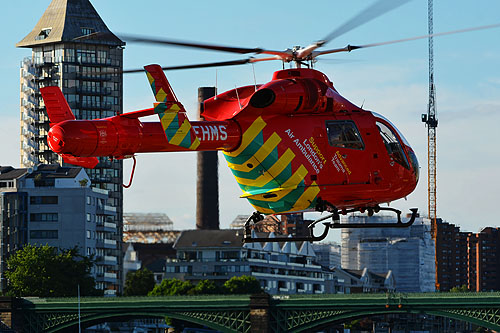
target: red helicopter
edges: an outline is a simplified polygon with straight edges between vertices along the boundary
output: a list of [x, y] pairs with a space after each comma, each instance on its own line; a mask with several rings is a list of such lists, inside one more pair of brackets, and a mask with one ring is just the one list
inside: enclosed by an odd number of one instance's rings
[[[352, 29], [361, 18], [365, 22], [405, 2], [393, 3], [387, 9], [387, 1], [380, 1], [321, 40], [304, 48], [297, 47], [283, 51], [273, 51], [256, 48], [242, 48], [142, 37], [125, 37], [128, 42], [156, 43], [238, 53], [270, 54], [268, 58], [251, 58], [233, 61], [175, 67], [145, 66], [145, 70], [156, 100], [154, 108], [130, 112], [107, 118], [91, 120], [76, 120], [59, 87], [47, 87], [40, 89], [52, 125], [47, 140], [51, 149], [62, 156], [67, 163], [93, 168], [98, 162], [97, 157], [120, 159], [131, 157], [138, 153], [184, 151], [223, 151], [229, 167], [241, 188], [243, 195], [257, 211], [246, 222], [245, 242], [271, 240], [251, 237], [250, 224], [259, 222], [265, 214], [277, 214], [304, 211], [329, 211], [329, 215], [311, 223], [309, 237], [296, 237], [289, 240], [317, 241], [325, 238], [330, 228], [360, 227], [360, 225], [340, 223], [339, 214], [357, 211], [367, 211], [369, 215], [385, 210], [394, 211], [398, 217], [398, 223], [365, 225], [361, 227], [404, 227], [412, 224], [417, 214], [417, 209], [411, 209], [412, 213], [408, 222], [401, 222], [399, 210], [379, 205], [405, 197], [415, 189], [419, 176], [419, 167], [416, 155], [404, 137], [390, 121], [381, 115], [358, 107], [340, 95], [326, 75], [311, 68], [317, 56], [392, 43], [397, 41], [340, 48], [323, 51], [316, 50], [336, 37]], [[284, 63], [294, 63], [296, 67], [275, 72], [271, 81], [265, 84], [240, 87], [220, 94], [205, 101], [202, 115], [205, 121], [189, 121], [186, 111], [175, 95], [163, 71], [167, 70], [235, 65], [262, 61], [279, 59]], [[325, 228], [321, 236], [314, 236], [313, 229], [316, 224], [330, 218], [333, 222], [324, 222]], [[139, 118], [156, 114], [161, 122], [141, 122]], [[382, 3], [385, 10], [376, 10]], [[123, 73], [140, 71], [130, 70]]]

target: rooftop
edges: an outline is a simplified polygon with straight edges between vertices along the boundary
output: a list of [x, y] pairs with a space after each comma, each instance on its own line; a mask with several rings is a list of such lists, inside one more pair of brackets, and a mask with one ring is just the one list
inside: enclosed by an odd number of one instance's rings
[[116, 46], [122, 46], [126, 44], [122, 41], [110, 31], [92, 5], [89, 0], [52, 0], [52, 1], [34, 28], [26, 37], [16, 44], [16, 47], [32, 47], [44, 44], [66, 42], [81, 42], [93, 44], [104, 44]]
[[0, 180], [11, 180], [16, 179], [24, 175], [28, 172], [28, 169], [24, 168], [16, 169], [11, 166], [0, 166]]

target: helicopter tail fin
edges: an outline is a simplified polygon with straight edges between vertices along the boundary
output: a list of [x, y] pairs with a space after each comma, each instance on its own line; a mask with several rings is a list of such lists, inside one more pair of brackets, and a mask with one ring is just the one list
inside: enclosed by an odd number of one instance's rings
[[75, 117], [70, 108], [60, 88], [56, 86], [48, 86], [40, 89], [42, 96], [49, 118], [51, 126], [66, 120], [75, 120]]
[[154, 95], [157, 102], [178, 102], [177, 98], [174, 93], [172, 88], [169, 83], [161, 67], [161, 66], [154, 64], [143, 67], [146, 71], [147, 77], [151, 87]]
[[183, 106], [177, 99], [163, 71], [159, 65], [149, 65], [144, 67], [155, 98], [157, 102], [154, 106], [154, 111], [159, 117], [168, 142], [170, 144], [182, 147], [192, 150], [196, 150], [200, 144], [200, 140], [196, 136]]

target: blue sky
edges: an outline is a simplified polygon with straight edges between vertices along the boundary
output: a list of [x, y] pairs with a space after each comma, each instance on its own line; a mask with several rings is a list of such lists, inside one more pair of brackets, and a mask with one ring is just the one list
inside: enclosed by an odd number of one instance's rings
[[[438, 215], [451, 222], [460, 225], [463, 231], [477, 231], [484, 226], [500, 225], [495, 209], [500, 198], [499, 164], [500, 118], [500, 28], [434, 38], [435, 76], [439, 125], [437, 130], [438, 172]], [[144, 1], [92, 0], [93, 5], [111, 30], [116, 33], [138, 34], [240, 46], [281, 50], [297, 45], [305, 46], [326, 36], [331, 31], [369, 5], [373, 1], [315, 1], [309, 5], [298, 1], [223, 1], [201, 2], [148, 0]], [[328, 75], [342, 95], [356, 104], [385, 115], [402, 131], [417, 153], [421, 166], [421, 179], [416, 191], [406, 199], [390, 204], [398, 208], [418, 207], [423, 214], [427, 214], [427, 131], [419, 116], [426, 112], [428, 95], [427, 39], [400, 44], [389, 45], [321, 58], [315, 67]], [[125, 211], [162, 212], [169, 214], [177, 228], [194, 228], [196, 156], [188, 153], [140, 155], [132, 188], [124, 191]], [[0, 37], [3, 47], [1, 56], [0, 109], [0, 165], [19, 166], [19, 70], [21, 58], [32, 55], [28, 49], [15, 49], [15, 44], [30, 32], [49, 4], [49, 0], [33, 0], [28, 3], [10, 1], [4, 4], [0, 26], [4, 32]], [[342, 47], [348, 44], [366, 44], [427, 34], [427, 1], [414, 0], [330, 42], [326, 48]], [[439, 32], [489, 24], [500, 23], [500, 2], [496, 0], [460, 1], [434, 1], [434, 31]], [[136, 68], [153, 62], [168, 66], [203, 62], [239, 59], [237, 55], [195, 50], [128, 44], [124, 52], [124, 68]], [[166, 72], [177, 95], [192, 116], [195, 112], [198, 86], [215, 86], [216, 72], [212, 69]], [[239, 199], [240, 190], [220, 155], [220, 193], [221, 227], [226, 227], [236, 215], [252, 213], [252, 207], [243, 199]], [[124, 112], [150, 107], [153, 99], [144, 74], [127, 75], [124, 82]], [[252, 65], [217, 69], [218, 88], [220, 92], [242, 85], [253, 84]], [[279, 61], [255, 64], [255, 75], [258, 83], [269, 81], [273, 71], [281, 69]], [[125, 161], [125, 181], [132, 166], [131, 161]], [[164, 177], [167, 171], [172, 177]]]

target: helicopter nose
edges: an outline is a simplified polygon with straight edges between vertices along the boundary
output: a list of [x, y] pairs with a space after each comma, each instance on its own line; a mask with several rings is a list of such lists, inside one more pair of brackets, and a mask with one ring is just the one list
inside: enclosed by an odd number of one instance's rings
[[413, 169], [413, 173], [415, 178], [415, 182], [418, 183], [419, 179], [419, 175], [420, 169], [417, 157], [413, 150], [412, 149], [408, 147], [408, 154], [410, 159], [411, 165]]

